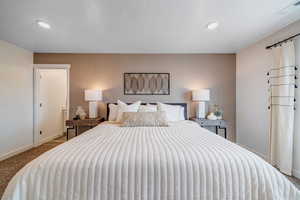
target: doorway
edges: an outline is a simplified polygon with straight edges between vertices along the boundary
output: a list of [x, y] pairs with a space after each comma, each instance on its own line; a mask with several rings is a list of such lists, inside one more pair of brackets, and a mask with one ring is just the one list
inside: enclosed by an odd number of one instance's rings
[[69, 71], [70, 65], [62, 65], [56, 64], [47, 65], [39, 64], [35, 65], [34, 72], [35, 78], [34, 82], [35, 86], [35, 101], [34, 106], [35, 110], [34, 121], [35, 125], [34, 136], [34, 142], [35, 146], [42, 144], [63, 135], [65, 131], [65, 120], [69, 118]]

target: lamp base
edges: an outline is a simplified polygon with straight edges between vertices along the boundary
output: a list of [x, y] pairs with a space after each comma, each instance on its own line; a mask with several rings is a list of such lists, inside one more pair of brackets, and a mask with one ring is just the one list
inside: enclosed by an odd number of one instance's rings
[[196, 117], [199, 118], [203, 118], [207, 117], [204, 115], [206, 115], [205, 102], [199, 101], [201, 102], [197, 102], [196, 105]]
[[97, 118], [98, 116], [98, 102], [96, 101], [90, 101], [89, 104], [89, 118]]

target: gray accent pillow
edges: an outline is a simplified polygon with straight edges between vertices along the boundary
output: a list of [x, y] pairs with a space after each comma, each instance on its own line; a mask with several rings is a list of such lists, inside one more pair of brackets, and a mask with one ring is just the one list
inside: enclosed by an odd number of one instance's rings
[[164, 112], [124, 112], [122, 121], [123, 121], [122, 127], [165, 127], [169, 126], [166, 119], [166, 113]]

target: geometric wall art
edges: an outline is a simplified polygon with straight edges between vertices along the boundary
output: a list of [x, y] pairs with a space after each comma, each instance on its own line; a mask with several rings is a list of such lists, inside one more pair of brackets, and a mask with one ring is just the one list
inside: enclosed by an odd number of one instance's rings
[[124, 95], [170, 95], [170, 73], [124, 73]]

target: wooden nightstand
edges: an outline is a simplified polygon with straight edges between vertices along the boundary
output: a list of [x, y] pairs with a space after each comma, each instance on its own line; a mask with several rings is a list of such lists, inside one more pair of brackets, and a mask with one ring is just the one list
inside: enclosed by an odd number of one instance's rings
[[217, 135], [219, 129], [223, 129], [224, 131], [224, 135], [226, 139], [227, 137], [227, 128], [228, 126], [226, 121], [224, 120], [212, 120], [201, 118], [191, 118], [190, 120], [197, 122], [201, 127], [207, 128], [211, 127], [215, 127], [216, 133]]
[[102, 118], [98, 117], [100, 118], [86, 119], [80, 120], [82, 119], [74, 120], [66, 120], [66, 126], [68, 126], [67, 131], [67, 141], [69, 138], [69, 130], [71, 129], [75, 129], [75, 136], [79, 135], [78, 134], [79, 127], [87, 127], [92, 128], [96, 126], [105, 120]]

